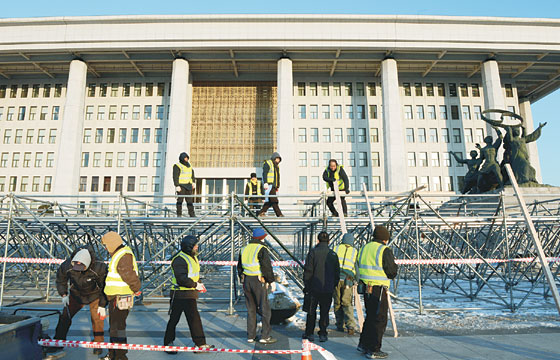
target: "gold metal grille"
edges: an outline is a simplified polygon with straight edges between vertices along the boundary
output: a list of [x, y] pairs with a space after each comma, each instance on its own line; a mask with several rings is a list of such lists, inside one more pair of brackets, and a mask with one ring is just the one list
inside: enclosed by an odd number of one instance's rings
[[194, 167], [259, 167], [265, 159], [269, 158], [275, 148], [277, 123], [276, 116], [277, 90], [276, 82], [194, 82], [193, 87], [193, 103], [191, 137], [191, 159]]

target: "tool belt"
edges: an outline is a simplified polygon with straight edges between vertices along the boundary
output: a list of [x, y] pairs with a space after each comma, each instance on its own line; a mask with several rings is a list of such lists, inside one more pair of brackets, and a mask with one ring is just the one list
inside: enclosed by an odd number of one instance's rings
[[116, 298], [115, 303], [116, 301], [116, 307], [120, 310], [128, 310], [133, 308], [134, 302], [134, 296], [132, 295], [117, 295]]

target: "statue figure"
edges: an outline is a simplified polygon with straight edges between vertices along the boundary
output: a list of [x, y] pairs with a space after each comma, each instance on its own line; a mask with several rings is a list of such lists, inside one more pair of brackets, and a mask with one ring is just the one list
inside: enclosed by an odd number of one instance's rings
[[494, 128], [498, 135], [497, 139], [493, 144], [493, 140], [492, 136], [487, 136], [483, 139], [486, 145], [482, 148], [479, 143], [475, 145], [480, 152], [480, 157], [483, 163], [479, 170], [479, 174], [477, 180], [477, 185], [479, 193], [483, 193], [494, 189], [503, 187], [503, 179], [501, 173], [500, 167], [497, 161], [497, 151], [501, 145], [503, 137], [501, 133], [498, 129]]
[[471, 159], [462, 159], [457, 156], [454, 152], [450, 151], [450, 153], [455, 159], [458, 163], [462, 164], [466, 164], [468, 168], [467, 174], [465, 175], [463, 187], [461, 190], [461, 194], [465, 194], [469, 192], [474, 193], [478, 193], [477, 182], [478, 181], [479, 169], [482, 162], [482, 158], [477, 158], [478, 153], [475, 149], [470, 152]]

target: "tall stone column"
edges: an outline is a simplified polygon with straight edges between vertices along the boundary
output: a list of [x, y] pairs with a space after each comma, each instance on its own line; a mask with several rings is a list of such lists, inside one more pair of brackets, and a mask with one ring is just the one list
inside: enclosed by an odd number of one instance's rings
[[173, 165], [178, 162], [180, 152], [186, 152], [190, 155], [191, 128], [192, 120], [192, 83], [190, 80], [189, 63], [186, 59], [178, 58], [173, 61], [171, 84], [170, 110], [168, 125], [168, 133], [165, 162], [165, 167], [163, 176], [164, 190], [164, 195], [175, 194], [172, 173], [173, 175]]
[[67, 85], [66, 97], [60, 130], [58, 149], [58, 157], [56, 163], [56, 171], [53, 183], [53, 194], [58, 195], [77, 195], [79, 188], [79, 177], [81, 154], [81, 145], [84, 119], [87, 71], [87, 64], [81, 60], [77, 59], [71, 61], [70, 66]]
[[[531, 133], [534, 129], [534, 124], [533, 120], [530, 100], [526, 98], [520, 98], [519, 101], [520, 115], [523, 117], [524, 121], [523, 125], [526, 129], [526, 133]], [[536, 178], [539, 183], [542, 183], [542, 177], [539, 157], [537, 145], [537, 141], [527, 144], [529, 155], [529, 160], [531, 165], [536, 171]]]
[[[504, 94], [502, 88], [498, 65], [497, 61], [493, 59], [488, 59], [482, 65], [481, 70], [485, 104], [485, 109], [497, 109], [506, 110]], [[492, 128], [488, 123], [486, 126], [486, 131], [487, 135], [491, 135], [495, 140], [496, 134]], [[497, 156], [499, 163], [503, 156], [503, 148], [498, 149]], [[497, 118], [497, 114], [489, 114], [495, 119]], [[501, 134], [504, 134], [503, 130]]]
[[386, 58], [381, 64], [382, 99], [383, 105], [383, 128], [385, 171], [385, 190], [399, 192], [406, 191], [408, 182], [407, 176], [406, 157], [404, 142], [404, 136], [398, 76], [397, 63], [393, 58]]
[[281, 194], [296, 194], [298, 191], [297, 184], [295, 150], [293, 120], [293, 84], [292, 61], [288, 58], [282, 58], [278, 60], [277, 81], [277, 150], [282, 157], [282, 161], [280, 165], [281, 177], [280, 184]]

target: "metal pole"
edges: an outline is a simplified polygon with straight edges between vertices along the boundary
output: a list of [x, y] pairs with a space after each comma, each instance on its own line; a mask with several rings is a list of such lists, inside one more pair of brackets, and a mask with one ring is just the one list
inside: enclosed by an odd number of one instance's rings
[[532, 220], [512, 170], [510, 164], [505, 164], [505, 166], [508, 176], [513, 187], [519, 204], [527, 224], [527, 227], [537, 251], [541, 266], [544, 272], [552, 294], [554, 298], [557, 309], [560, 315], [560, 298], [554, 277], [551, 271], [539, 237]]
[[[509, 235], [508, 231], [507, 222], [505, 202], [505, 193], [502, 189], [500, 195], [502, 210], [503, 230], [506, 249], [506, 259], [511, 259], [510, 252]], [[509, 291], [510, 299], [510, 308], [513, 313], [515, 311], [515, 307], [513, 293], [513, 281], [511, 271], [511, 263], [509, 260], [506, 264], [506, 269], [507, 273], [506, 275], [507, 283], [506, 283]]]
[[415, 226], [416, 244], [416, 248], [418, 264], [417, 265], [418, 283], [419, 305], [419, 314], [423, 314], [422, 290], [422, 278], [421, 274], [420, 255], [420, 242], [419, 238], [418, 219], [417, 206], [416, 197], [416, 193], [413, 193], [413, 198], [412, 196], [414, 211]]
[[[49, 263], [48, 267], [47, 278], [46, 297], [46, 302], [50, 302], [49, 301], [50, 295], [49, 297], [50, 282], [51, 270], [52, 264]], [[53, 247], [54, 241], [52, 234], [51, 233], [50, 240], [50, 245], [49, 249], [50, 255], [54, 257], [52, 254]]]
[[122, 192], [120, 192], [119, 195], [119, 201], [118, 216], [117, 233], [120, 234], [121, 225], [122, 217], [122, 210], [121, 212], [122, 204]]
[[362, 183], [362, 189], [364, 193], [368, 214], [370, 221], [371, 227], [372, 233], [373, 231], [375, 226], [373, 214], [370, 207], [369, 199], [367, 193], [367, 189], [365, 183]]
[[[234, 260], [235, 245], [234, 240], [234, 198], [235, 194], [232, 190], [231, 195], [230, 202], [230, 229], [231, 251], [230, 260], [233, 264]], [[234, 272], [235, 266], [231, 264], [230, 271], [230, 290], [229, 307], [227, 313], [229, 315], [233, 315], [234, 311], [233, 307], [234, 285]]]
[[[8, 254], [8, 245], [10, 240], [12, 220], [13, 210], [13, 195], [12, 192], [9, 196], [10, 200], [8, 220], [7, 232], [5, 240], [5, 247], [4, 258], [7, 258]], [[3, 304], [4, 288], [5, 282], [5, 277], [7, 262], [3, 262], [2, 278], [2, 282], [0, 290], [0, 310]]]

